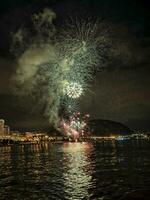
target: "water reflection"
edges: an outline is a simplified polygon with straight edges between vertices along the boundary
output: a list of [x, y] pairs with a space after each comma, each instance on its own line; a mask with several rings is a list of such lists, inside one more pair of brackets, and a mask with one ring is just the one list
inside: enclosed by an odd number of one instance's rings
[[0, 200], [50, 200], [79, 200], [83, 199], [94, 200], [102, 199], [107, 200], [119, 199], [127, 192], [137, 189], [150, 189], [150, 155], [149, 157], [150, 142], [145, 140], [137, 141], [104, 141], [93, 143], [46, 143], [22, 145], [16, 145], [0, 147]]
[[89, 143], [67, 143], [63, 145], [64, 159], [64, 169], [65, 169], [63, 174], [64, 182], [64, 187], [65, 195], [66, 199], [70, 200], [74, 199], [78, 200], [79, 199], [87, 198], [90, 196], [89, 195], [88, 191], [91, 185], [92, 175], [92, 164], [90, 159], [92, 151], [93, 146]]

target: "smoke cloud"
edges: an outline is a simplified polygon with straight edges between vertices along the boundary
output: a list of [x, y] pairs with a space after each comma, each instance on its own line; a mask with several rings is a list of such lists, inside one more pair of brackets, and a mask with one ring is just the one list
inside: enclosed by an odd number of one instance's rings
[[[64, 88], [71, 83], [76, 83], [82, 87], [84, 91], [88, 91], [88, 84], [91, 80], [95, 71], [101, 69], [105, 64], [107, 59], [107, 63], [111, 62], [114, 57], [123, 60], [125, 64], [131, 62], [133, 53], [130, 50], [130, 43], [128, 40], [123, 42], [116, 40], [116, 37], [113, 38], [113, 34], [106, 30], [109, 29], [105, 25], [105, 23], [100, 23], [98, 22], [94, 23], [76, 20], [70, 23], [67, 23], [67, 26], [61, 30], [57, 31], [53, 23], [57, 15], [51, 10], [46, 8], [41, 12], [32, 16], [32, 28], [21, 27], [17, 32], [12, 35], [12, 46], [11, 50], [16, 57], [17, 67], [16, 71], [13, 77], [13, 80], [15, 84], [14, 91], [19, 97], [29, 96], [32, 100], [33, 109], [34, 111], [38, 110], [47, 117], [53, 126], [58, 127], [60, 116], [61, 107], [63, 102], [65, 106], [71, 107], [74, 103], [72, 99], [67, 96], [64, 92]], [[111, 33], [112, 35], [112, 39], [110, 39]], [[78, 96], [75, 93], [74, 96]], [[73, 92], [78, 90], [74, 90]]]
[[[16, 94], [22, 97], [27, 95], [31, 97], [35, 103], [34, 110], [39, 109], [48, 117], [50, 123], [57, 127], [60, 119], [60, 113], [62, 102], [69, 107], [72, 102], [72, 98], [66, 98], [67, 94], [64, 89], [68, 85], [73, 82], [78, 83], [76, 85], [86, 88], [87, 82], [91, 79], [92, 73], [91, 66], [97, 66], [99, 55], [96, 47], [101, 43], [101, 48], [104, 47], [103, 43], [105, 43], [102, 36], [100, 41], [96, 34], [97, 34], [98, 28], [97, 23], [92, 24], [89, 22], [80, 22], [76, 21], [70, 24], [68, 22], [66, 28], [57, 33], [52, 21], [56, 18], [56, 14], [51, 9], [45, 9], [41, 12], [32, 16], [32, 29], [20, 28], [17, 32], [13, 34], [12, 46], [11, 50], [16, 56], [18, 66], [14, 75], [13, 79], [15, 83], [15, 94]], [[76, 88], [70, 88], [73, 92], [77, 92]], [[79, 96], [75, 94], [73, 96]]]
[[[56, 15], [52, 10], [48, 9], [44, 9], [43, 12], [33, 15], [32, 18], [33, 27], [32, 31], [21, 27], [17, 32], [13, 34], [12, 41], [12, 46], [11, 50], [16, 57], [17, 65], [18, 65], [15, 73], [12, 79], [15, 84], [14, 93], [21, 97], [21, 98], [28, 95], [32, 98], [34, 103], [37, 102], [33, 109], [34, 111], [41, 108], [42, 112], [47, 116], [52, 124], [56, 125], [58, 121], [58, 114], [59, 96], [58, 91], [53, 86], [54, 92], [51, 88], [49, 84], [48, 86], [49, 80], [47, 79], [53, 79], [52, 75], [54, 75], [52, 71], [54, 71], [53, 67], [53, 63], [57, 60], [57, 51], [55, 46], [52, 42], [53, 37], [55, 33], [55, 29], [52, 23], [56, 16]], [[33, 30], [36, 32], [33, 34]], [[27, 42], [27, 38], [31, 38], [28, 40]]]

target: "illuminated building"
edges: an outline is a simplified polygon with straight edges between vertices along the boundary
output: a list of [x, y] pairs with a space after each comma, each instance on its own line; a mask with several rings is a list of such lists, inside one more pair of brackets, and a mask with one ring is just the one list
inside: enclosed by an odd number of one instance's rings
[[5, 121], [2, 119], [0, 119], [0, 136], [6, 136], [10, 135], [10, 129], [8, 125], [5, 125]]
[[10, 127], [7, 125], [5, 125], [4, 128], [4, 134], [6, 135], [10, 135]]
[[3, 136], [5, 133], [5, 126], [4, 128], [5, 121], [2, 119], [0, 119], [0, 136]]

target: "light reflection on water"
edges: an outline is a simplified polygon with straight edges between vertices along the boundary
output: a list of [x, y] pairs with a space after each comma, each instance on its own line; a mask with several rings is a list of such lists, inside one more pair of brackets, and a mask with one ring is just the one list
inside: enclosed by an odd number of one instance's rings
[[106, 200], [118, 199], [126, 193], [135, 189], [150, 189], [150, 158], [149, 154], [150, 146], [150, 141], [146, 140], [136, 141], [138, 140], [132, 141], [122, 141], [118, 142], [112, 141], [105, 141], [94, 143], [87, 142], [83, 143], [56, 143], [52, 144], [48, 143], [20, 145], [4, 146], [0, 146], [0, 200], [26, 200], [30, 199], [41, 200], [79, 200], [81, 199], [88, 200], [108, 199]]
[[88, 143], [67, 143], [63, 145], [63, 150], [65, 157], [64, 156], [65, 161], [64, 162], [64, 166], [65, 170], [63, 174], [64, 180], [65, 191], [66, 195], [66, 199], [77, 199], [88, 198], [89, 194], [88, 195], [88, 190], [90, 187], [91, 182], [92, 178], [92, 168], [90, 160], [90, 158], [92, 150], [92, 144]]

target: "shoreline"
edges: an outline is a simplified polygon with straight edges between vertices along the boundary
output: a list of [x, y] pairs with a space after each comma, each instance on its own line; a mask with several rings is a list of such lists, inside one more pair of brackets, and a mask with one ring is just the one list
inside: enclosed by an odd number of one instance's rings
[[65, 140], [67, 139], [61, 140], [57, 139], [53, 140], [48, 140], [32, 141], [16, 141], [10, 140], [12, 141], [6, 140], [0, 141], [0, 147], [7, 146], [19, 145], [36, 144], [48, 143], [52, 144], [61, 143], [74, 143], [91, 142], [97, 142], [102, 141], [100, 142], [113, 141], [117, 142], [124, 141], [130, 141], [137, 140], [135, 141], [140, 140], [140, 141], [145, 140], [150, 140], [150, 138], [129, 138], [121, 139], [109, 137], [105, 138], [99, 137], [93, 138], [95, 137], [92, 137], [88, 138], [82, 138], [79, 140], [69, 139]]

